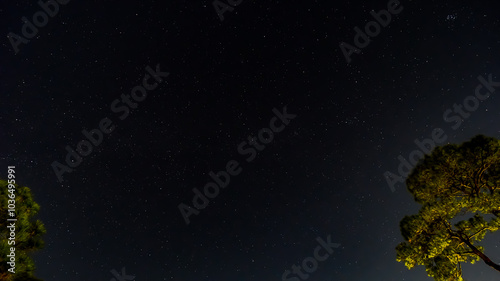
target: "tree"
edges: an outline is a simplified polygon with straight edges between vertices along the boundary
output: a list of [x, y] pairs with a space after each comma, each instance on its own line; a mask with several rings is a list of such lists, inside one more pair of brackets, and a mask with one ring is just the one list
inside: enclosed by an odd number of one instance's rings
[[422, 205], [418, 214], [404, 217], [400, 223], [400, 229], [405, 242], [399, 244], [396, 248], [398, 262], [404, 262], [407, 268], [411, 269], [417, 265], [424, 265], [429, 276], [438, 281], [448, 281], [463, 280], [461, 263], [474, 263], [481, 260], [493, 269], [500, 272], [500, 264], [493, 262], [485, 253], [484, 248], [477, 244], [484, 238], [487, 233], [492, 233], [500, 229], [500, 140], [479, 135], [461, 145], [449, 144], [435, 149], [418, 162], [406, 181], [407, 188], [414, 197], [416, 202]]
[[[34, 201], [31, 191], [28, 187], [24, 187], [14, 184], [15, 188], [15, 217], [17, 220], [15, 223], [15, 245], [9, 245], [10, 230], [6, 227], [10, 222], [6, 222], [9, 217], [8, 202], [10, 193], [8, 187], [8, 182], [4, 180], [0, 180], [0, 281], [42, 281], [34, 276], [35, 265], [33, 261], [29, 255], [34, 251], [42, 248], [44, 243], [41, 237], [46, 231], [44, 226], [40, 220], [35, 220], [34, 217], [38, 212], [40, 208], [38, 204]], [[15, 247], [15, 274], [7, 270], [12, 267], [7, 264], [7, 255], [10, 255], [10, 247]]]

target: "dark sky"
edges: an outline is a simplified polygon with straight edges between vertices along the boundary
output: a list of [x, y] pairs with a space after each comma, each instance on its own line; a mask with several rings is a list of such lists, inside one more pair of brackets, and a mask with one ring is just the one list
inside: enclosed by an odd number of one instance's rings
[[[48, 281], [111, 280], [113, 269], [135, 276], [136, 281], [170, 280], [181, 281], [279, 281], [284, 271], [312, 256], [319, 238], [340, 244], [307, 280], [316, 281], [352, 280], [389, 281], [430, 281], [422, 267], [409, 271], [395, 260], [395, 246], [402, 241], [398, 221], [420, 209], [402, 183], [392, 192], [383, 175], [387, 171], [397, 174], [399, 154], [406, 158], [416, 147], [414, 139], [430, 138], [434, 128], [442, 128], [448, 137], [445, 143], [461, 143], [478, 134], [500, 138], [500, 90], [493, 93], [455, 130], [442, 114], [474, 93], [480, 76], [500, 81], [500, 26], [498, 1], [400, 1], [401, 10], [348, 64], [339, 46], [341, 41], [354, 46], [355, 27], [363, 28], [373, 18], [369, 11], [387, 9], [388, 1], [243, 1], [220, 20], [211, 1], [68, 1], [27, 44], [23, 43], [16, 54], [6, 34], [22, 35], [23, 15], [30, 20], [41, 9], [35, 1], [3, 1], [0, 5], [1, 34], [0, 89], [2, 109], [0, 113], [0, 168], [15, 165], [19, 183], [31, 188], [41, 208], [39, 216], [47, 228], [46, 247], [35, 255], [38, 277]], [[178, 207], [181, 203], [192, 206], [193, 188], [200, 190], [211, 180], [209, 173], [224, 170], [233, 159], [241, 170], [202, 211], [186, 224]], [[66, 146], [76, 149], [78, 142], [86, 139], [81, 130], [95, 130], [103, 118], [110, 119], [115, 130], [103, 136], [102, 142], [60, 182], [51, 165], [56, 161], [65, 166]], [[130, 115], [124, 114], [121, 97], [143, 83], [146, 67], [157, 68], [170, 74], [143, 100], [127, 107]], [[273, 116], [285, 109], [295, 116], [268, 144], [257, 143], [255, 158], [237, 150], [252, 147], [248, 143], [261, 129], [282, 123]], [[498, 280], [498, 273], [481, 263], [464, 267], [464, 277], [469, 280]], [[485, 239], [486, 252], [493, 260], [500, 261], [499, 235]]]

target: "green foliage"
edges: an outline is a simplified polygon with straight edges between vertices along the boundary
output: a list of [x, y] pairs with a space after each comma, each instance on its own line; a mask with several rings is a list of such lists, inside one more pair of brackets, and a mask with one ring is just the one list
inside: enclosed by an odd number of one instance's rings
[[493, 263], [484, 253], [484, 249], [477, 245], [487, 234], [497, 231], [500, 227], [500, 140], [479, 135], [468, 142], [459, 145], [449, 144], [435, 149], [430, 155], [426, 155], [413, 170], [406, 181], [407, 188], [414, 197], [422, 206], [418, 214], [404, 217], [400, 223], [401, 232], [405, 241], [396, 247], [398, 262], [404, 262], [408, 270], [420, 264], [425, 266], [428, 275], [438, 281], [449, 281], [462, 280], [461, 263], [473, 263], [482, 260], [491, 267], [500, 271], [500, 265]]
[[[41, 207], [33, 200], [31, 190], [27, 187], [22, 187], [16, 184], [15, 197], [16, 202], [15, 211], [16, 217], [16, 245], [8, 245], [9, 229], [7, 229], [8, 209], [8, 182], [4, 180], [0, 180], [0, 281], [41, 281], [33, 276], [35, 268], [33, 261], [29, 255], [34, 251], [42, 248], [44, 244], [41, 237], [46, 231], [44, 226], [41, 221], [33, 219]], [[15, 274], [8, 272], [9, 265], [7, 263], [7, 256], [10, 252], [10, 247], [16, 247], [16, 263]]]

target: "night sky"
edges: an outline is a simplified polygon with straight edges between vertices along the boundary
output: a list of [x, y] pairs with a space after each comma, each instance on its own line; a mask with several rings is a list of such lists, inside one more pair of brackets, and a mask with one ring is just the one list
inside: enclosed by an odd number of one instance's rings
[[[279, 281], [286, 270], [312, 256], [321, 239], [337, 245], [306, 280], [415, 281], [430, 280], [422, 266], [410, 271], [396, 260], [395, 246], [403, 240], [398, 226], [401, 219], [420, 210], [403, 183], [396, 183], [392, 191], [383, 173], [398, 173], [399, 154], [406, 158], [417, 147], [414, 141], [431, 137], [434, 128], [441, 128], [447, 135], [446, 143], [461, 143], [479, 134], [500, 138], [500, 87], [456, 128], [442, 117], [444, 112], [474, 93], [480, 76], [500, 81], [500, 22], [498, 1], [401, 1], [390, 22], [358, 52], [352, 52], [349, 64], [340, 46], [355, 46], [355, 26], [362, 30], [373, 18], [369, 11], [387, 10], [389, 1], [227, 1], [236, 4], [219, 17], [211, 1], [60, 1], [59, 10], [27, 43], [19, 42], [17, 54], [7, 34], [22, 35], [23, 16], [32, 22], [34, 14], [42, 9], [35, 1], [2, 1], [0, 8], [1, 33], [0, 74], [0, 170], [15, 164], [18, 184], [30, 187], [41, 208], [39, 216], [47, 228], [45, 248], [35, 253], [36, 276], [47, 281], [111, 280], [123, 268], [138, 281], [170, 280], [181, 281]], [[194, 187], [202, 192], [214, 174], [227, 169], [233, 171], [226, 186], [186, 223], [178, 206], [193, 208]], [[110, 130], [88, 155], [68, 166], [66, 147], [76, 150], [79, 142], [87, 139], [82, 131], [90, 132], [102, 126]], [[464, 266], [464, 277], [469, 280], [498, 280], [498, 273], [481, 263]], [[491, 259], [500, 262], [500, 238], [495, 233], [482, 243]], [[53, 168], [56, 162], [66, 166], [61, 182]], [[141, 101], [130, 99], [132, 90]], [[292, 273], [290, 281], [302, 280]], [[325, 256], [328, 249], [322, 248], [319, 254]]]

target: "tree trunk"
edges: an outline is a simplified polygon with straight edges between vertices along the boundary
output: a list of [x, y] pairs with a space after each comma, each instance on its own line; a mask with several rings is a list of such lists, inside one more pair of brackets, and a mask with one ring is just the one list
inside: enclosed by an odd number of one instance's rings
[[474, 253], [475, 254], [479, 256], [487, 265], [495, 269], [500, 272], [500, 265], [495, 263], [488, 257], [483, 253], [480, 251], [473, 245], [468, 241], [470, 240], [463, 238], [460, 234], [460, 240], [462, 240]]

